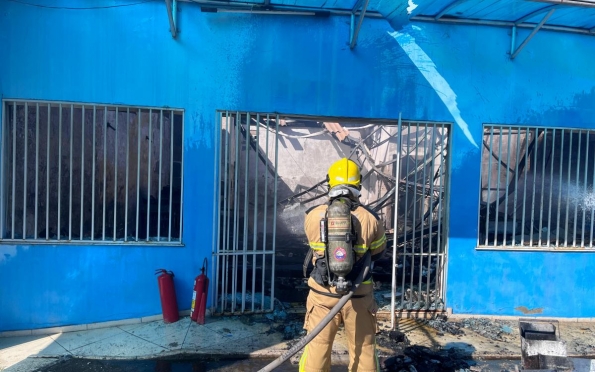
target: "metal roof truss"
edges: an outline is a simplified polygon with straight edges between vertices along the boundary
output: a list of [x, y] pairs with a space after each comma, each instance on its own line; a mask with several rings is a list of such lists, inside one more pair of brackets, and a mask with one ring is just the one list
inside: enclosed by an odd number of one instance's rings
[[[350, 37], [349, 40], [350, 49], [352, 49], [356, 46], [358, 37], [368, 5], [369, 5], [369, 0], [357, 0], [352, 10], [351, 15]], [[361, 11], [357, 18], [356, 22], [356, 14], [361, 7]]]
[[[512, 27], [511, 38], [511, 48], [509, 54], [511, 59], [515, 58], [535, 35], [539, 30], [544, 29], [585, 34], [595, 35], [595, 27], [591, 28], [585, 28], [551, 25], [545, 25], [548, 20], [556, 10], [564, 6], [573, 5], [575, 6], [583, 4], [570, 4], [567, 2], [561, 2], [554, 5], [550, 5], [532, 12], [514, 21], [503, 21], [480, 19], [474, 19], [454, 17], [445, 17], [447, 13], [453, 11], [457, 6], [469, 0], [456, 0], [450, 3], [435, 15], [419, 15], [410, 17], [410, 20], [415, 21], [463, 24], [474, 25], [484, 25], [506, 27]], [[520, 45], [516, 46], [517, 28], [532, 28], [531, 32]], [[528, 23], [525, 21], [544, 13], [546, 13], [539, 23]]]
[[511, 44], [510, 59], [514, 59], [518, 54], [543, 26], [545, 23], [551, 16], [556, 9], [552, 7], [540, 22], [535, 26], [533, 30], [523, 42], [515, 49], [517, 28], [516, 24], [512, 27], [511, 40]]
[[167, 10], [170, 27], [170, 31], [172, 35], [172, 38], [176, 39], [177, 33], [177, 29], [176, 25], [177, 21], [177, 0], [165, 0], [166, 8]]
[[[567, 10], [571, 7], [595, 7], [595, 0], [536, 0], [535, 4], [541, 1], [548, 5], [532, 11], [515, 20], [509, 11], [508, 16], [495, 17], [501, 19], [471, 18], [460, 15], [461, 7], [468, 10], [474, 7], [483, 6], [485, 10], [498, 4], [501, 8], [503, 1], [488, 0], [480, 2], [468, 0], [453, 0], [449, 2], [444, 2], [437, 0], [425, 0], [426, 4], [443, 4], [441, 8], [434, 8], [435, 14], [423, 14], [418, 12], [409, 18], [410, 21], [475, 25], [485, 25], [511, 28], [511, 46], [509, 54], [511, 59], [516, 58], [523, 49], [541, 29], [595, 35], [595, 27], [584, 27], [584, 24], [546, 24], [554, 12], [561, 9]], [[356, 0], [351, 9], [347, 8], [345, 3], [342, 8], [332, 8], [321, 6], [310, 6], [303, 3], [278, 0], [271, 4], [271, 0], [165, 0], [172, 38], [176, 38], [178, 32], [176, 16], [178, 1], [184, 1], [199, 4], [203, 12], [244, 12], [256, 14], [308, 15], [317, 16], [327, 16], [331, 14], [342, 15], [349, 15], [351, 19], [348, 42], [351, 50], [355, 49], [364, 17], [383, 17], [374, 7], [378, 0]], [[520, 27], [531, 29], [530, 33], [517, 47], [517, 31]], [[527, 22], [544, 13], [543, 18], [537, 23]], [[487, 7], [483, 4], [488, 3]]]

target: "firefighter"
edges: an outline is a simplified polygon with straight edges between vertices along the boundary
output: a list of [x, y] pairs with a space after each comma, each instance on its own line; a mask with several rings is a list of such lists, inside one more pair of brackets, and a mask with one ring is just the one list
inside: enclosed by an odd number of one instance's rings
[[[341, 288], [341, 280], [347, 280], [351, 289], [351, 284], [363, 268], [363, 255], [370, 250], [372, 261], [378, 260], [383, 254], [386, 244], [385, 229], [379, 218], [374, 212], [359, 204], [361, 176], [358, 164], [344, 157], [330, 166], [327, 177], [329, 185], [329, 203], [312, 208], [306, 212], [305, 223], [305, 231], [312, 253], [313, 269], [308, 280], [309, 292], [306, 305], [304, 328], [309, 332], [329, 313], [345, 292], [345, 288]], [[374, 298], [371, 274], [369, 274], [343, 308], [305, 348], [300, 360], [299, 372], [330, 372], [332, 344], [339, 326], [343, 323], [348, 343], [350, 360], [349, 372], [375, 372], [380, 370], [375, 348], [376, 318], [377, 305]], [[351, 247], [352, 253], [340, 247], [331, 253], [328, 246], [334, 239], [330, 236], [333, 229], [328, 229], [328, 240], [321, 231], [321, 223], [329, 221], [329, 212], [333, 208], [331, 203], [336, 198], [349, 205], [351, 225], [352, 244], [341, 242], [341, 246]], [[348, 254], [353, 254], [353, 266], [349, 274], [336, 280], [336, 276], [331, 270], [333, 263], [331, 259], [339, 258], [342, 264]]]

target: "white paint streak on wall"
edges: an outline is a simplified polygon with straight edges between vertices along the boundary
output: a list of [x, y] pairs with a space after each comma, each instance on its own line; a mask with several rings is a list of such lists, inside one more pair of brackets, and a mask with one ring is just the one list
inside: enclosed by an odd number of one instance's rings
[[418, 4], [415, 4], [412, 0], [408, 0], [408, 5], [407, 10], [408, 14], [411, 14], [418, 6]]
[[462, 118], [456, 102], [456, 95], [446, 80], [440, 74], [437, 70], [436, 66], [430, 58], [417, 44], [414, 37], [407, 33], [396, 32], [388, 32], [398, 43], [435, 91], [446, 106], [457, 124], [471, 143], [478, 148], [477, 144], [470, 133], [468, 125]]

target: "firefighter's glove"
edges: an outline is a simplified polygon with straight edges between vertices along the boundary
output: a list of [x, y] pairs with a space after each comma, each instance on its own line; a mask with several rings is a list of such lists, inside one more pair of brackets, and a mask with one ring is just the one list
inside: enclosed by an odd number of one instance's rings
[[[355, 262], [351, 271], [346, 277], [346, 279], [352, 282], [354, 282], [360, 272], [364, 270], [365, 262], [365, 260], [360, 258], [360, 259]], [[372, 267], [371, 267], [368, 273], [368, 275], [361, 281], [366, 281], [370, 279], [372, 275]]]

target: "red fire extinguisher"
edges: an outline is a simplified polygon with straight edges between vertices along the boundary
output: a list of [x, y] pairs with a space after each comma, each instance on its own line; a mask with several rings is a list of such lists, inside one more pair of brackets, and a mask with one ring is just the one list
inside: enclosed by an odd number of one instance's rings
[[174, 284], [173, 280], [174, 274], [173, 272], [162, 269], [157, 269], [155, 273], [156, 275], [160, 273], [162, 274], [158, 276], [158, 283], [160, 295], [163, 317], [165, 323], [172, 323], [179, 320], [179, 315]]
[[203, 266], [201, 269], [201, 274], [195, 278], [194, 285], [190, 317], [192, 321], [195, 321], [199, 324], [204, 324], [205, 322], [206, 301], [208, 290], [209, 280], [205, 273], [207, 269], [207, 259], [205, 258], [203, 262]]

